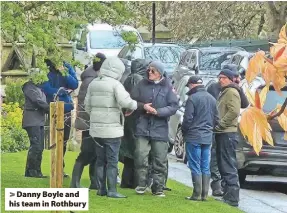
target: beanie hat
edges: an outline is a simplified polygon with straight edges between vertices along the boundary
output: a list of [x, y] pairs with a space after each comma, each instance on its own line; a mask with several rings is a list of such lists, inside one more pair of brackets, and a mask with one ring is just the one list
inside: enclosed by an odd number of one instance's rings
[[164, 76], [165, 72], [164, 70], [164, 66], [162, 62], [158, 61], [152, 61], [149, 65], [149, 67], [153, 67], [162, 75], [160, 76]]
[[95, 71], [99, 71], [102, 65], [102, 64], [106, 58], [106, 56], [102, 53], [97, 53], [94, 58], [93, 61], [93, 68]]
[[230, 79], [232, 82], [233, 80], [233, 79], [235, 76], [233, 72], [231, 70], [227, 69], [223, 69], [219, 74], [219, 75], [223, 75]]
[[234, 77], [238, 77], [239, 76], [238, 67], [239, 69], [238, 65], [232, 64], [228, 64], [224, 65], [222, 69], [228, 69], [234, 73]]

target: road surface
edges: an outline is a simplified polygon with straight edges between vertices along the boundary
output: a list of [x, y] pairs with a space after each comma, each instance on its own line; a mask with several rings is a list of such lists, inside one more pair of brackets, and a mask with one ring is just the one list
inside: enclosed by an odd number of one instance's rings
[[[240, 198], [239, 209], [247, 213], [287, 213], [287, 177], [283, 177], [261, 176], [263, 177], [255, 176], [247, 176], [247, 182], [243, 185], [243, 189], [240, 190]], [[169, 155], [169, 178], [175, 180], [184, 184], [192, 187], [191, 175], [189, 169], [186, 165], [181, 162], [177, 162], [176, 158], [172, 155]], [[209, 193], [211, 196], [211, 191]]]

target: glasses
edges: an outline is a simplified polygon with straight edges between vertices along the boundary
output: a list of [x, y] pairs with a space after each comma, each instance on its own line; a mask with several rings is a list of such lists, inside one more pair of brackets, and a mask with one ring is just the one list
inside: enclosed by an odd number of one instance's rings
[[219, 80], [222, 79], [227, 79], [229, 77], [223, 76], [219, 76], [218, 78]]
[[148, 69], [147, 72], [150, 73], [151, 71], [152, 74], [156, 74], [156, 71], [152, 69]]

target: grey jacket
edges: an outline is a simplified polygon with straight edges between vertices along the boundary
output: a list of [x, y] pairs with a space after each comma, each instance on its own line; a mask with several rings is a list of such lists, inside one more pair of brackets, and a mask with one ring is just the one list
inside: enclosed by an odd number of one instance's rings
[[211, 144], [212, 142], [213, 130], [218, 121], [218, 113], [215, 98], [206, 91], [203, 85], [202, 86], [198, 86], [190, 90], [187, 94], [189, 97], [186, 103], [184, 116], [181, 129], [182, 129], [183, 137], [185, 142], [189, 142], [201, 144]]
[[45, 95], [39, 87], [35, 85], [32, 81], [28, 81], [23, 85], [22, 90], [24, 94], [25, 98], [24, 109], [23, 113], [22, 126], [23, 128], [37, 126], [44, 126], [45, 122], [45, 113], [49, 113], [49, 105], [46, 100], [46, 96]]
[[90, 126], [90, 118], [89, 114], [85, 112], [84, 103], [85, 98], [89, 84], [93, 81], [92, 80], [98, 76], [99, 71], [95, 71], [93, 68], [93, 65], [90, 65], [81, 75], [81, 79], [82, 83], [80, 87], [78, 95], [78, 99], [77, 116], [75, 122], [75, 128], [83, 131], [88, 130]]
[[[147, 137], [153, 140], [168, 142], [168, 123], [170, 116], [174, 115], [178, 109], [179, 105], [177, 96], [173, 91], [172, 86], [169, 79], [165, 78], [157, 84], [145, 78], [133, 89], [131, 94], [132, 98], [138, 101], [138, 108], [137, 112], [139, 117], [137, 118], [135, 135], [137, 136]], [[147, 103], [152, 103], [152, 107], [156, 109], [158, 114], [156, 115], [147, 114], [143, 107]]]
[[123, 128], [124, 122], [124, 116], [122, 112], [122, 108], [134, 110], [137, 108], [137, 102], [131, 99], [130, 95], [125, 89], [123, 85], [119, 82], [125, 69], [125, 67], [121, 60], [117, 57], [111, 57], [106, 59], [103, 63], [101, 67], [99, 76], [93, 80], [90, 84], [84, 101], [86, 113], [87, 111], [90, 115], [90, 132], [89, 132], [92, 137], [105, 138], [115, 138], [122, 137], [124, 134]]

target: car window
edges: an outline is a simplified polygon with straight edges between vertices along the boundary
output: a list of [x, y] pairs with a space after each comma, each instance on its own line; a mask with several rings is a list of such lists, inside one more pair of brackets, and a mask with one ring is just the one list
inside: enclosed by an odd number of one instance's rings
[[199, 61], [199, 69], [202, 70], [221, 70], [223, 66], [227, 64], [231, 57], [235, 52], [200, 52]]
[[263, 107], [263, 110], [265, 113], [269, 113], [276, 108], [277, 104], [283, 104], [287, 96], [287, 91], [282, 91], [283, 95], [281, 97], [276, 91], [272, 90], [269, 90], [266, 97], [266, 101]]
[[90, 48], [93, 49], [115, 49], [123, 47], [126, 43], [123, 39], [119, 32], [111, 30], [95, 30], [97, 31], [93, 31], [89, 32], [90, 36]]
[[159, 60], [163, 63], [178, 63], [179, 59], [180, 59], [180, 55], [183, 51], [184, 50], [178, 47], [159, 46], [152, 46], [150, 47], [145, 47], [144, 51], [145, 57], [146, 59], [153, 60]]
[[118, 57], [120, 58], [124, 58], [129, 48], [130, 47], [126, 46], [119, 52]]
[[190, 60], [190, 63], [196, 64], [196, 52], [194, 52], [196, 51], [192, 52]]
[[137, 46], [136, 47], [135, 49], [129, 48], [128, 49], [128, 50], [124, 58], [128, 59], [129, 56], [131, 59], [139, 59], [137, 58], [143, 59], [142, 48]]

